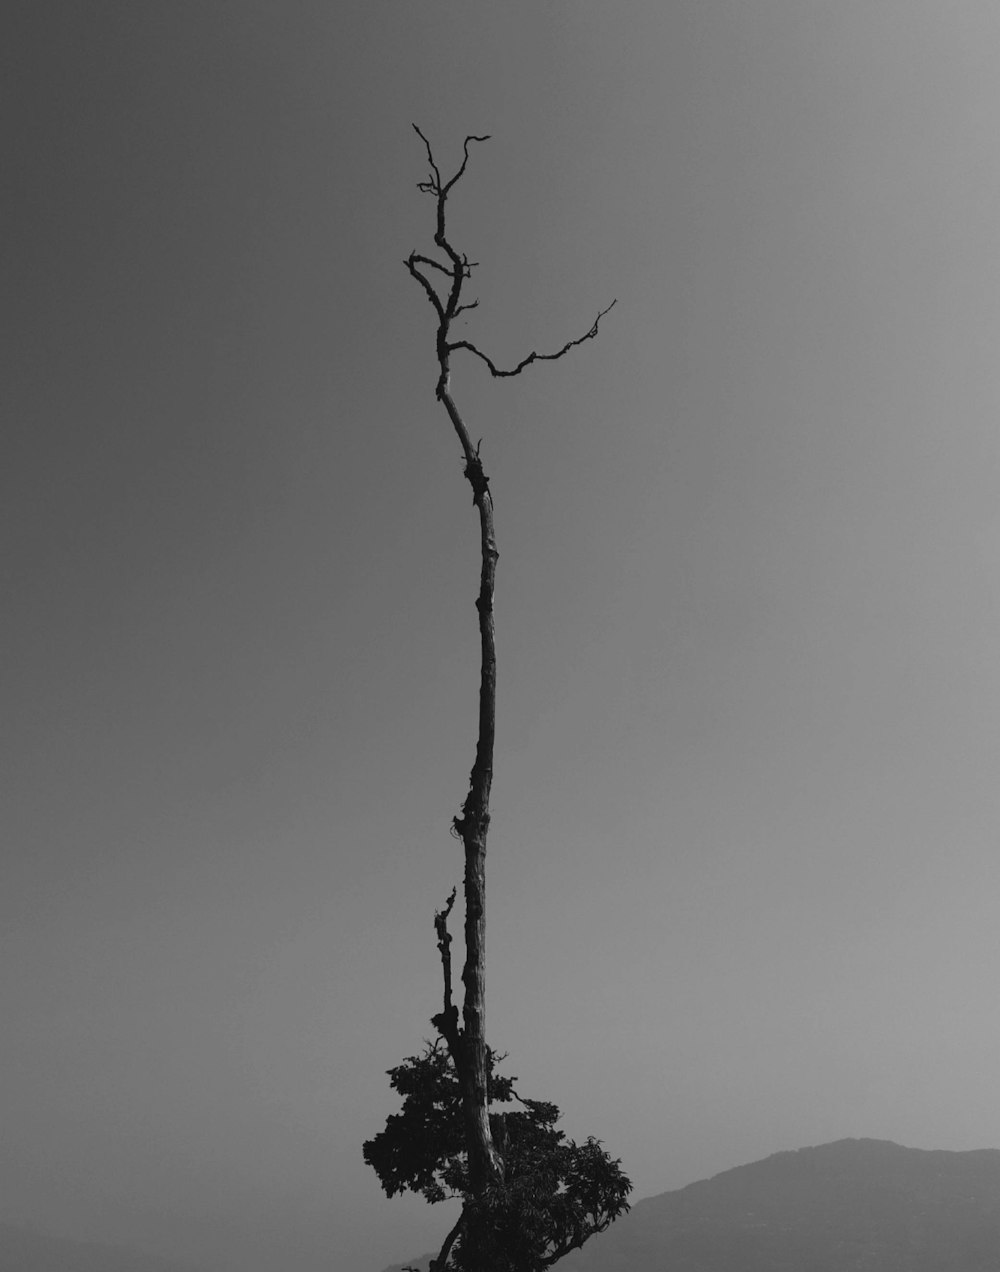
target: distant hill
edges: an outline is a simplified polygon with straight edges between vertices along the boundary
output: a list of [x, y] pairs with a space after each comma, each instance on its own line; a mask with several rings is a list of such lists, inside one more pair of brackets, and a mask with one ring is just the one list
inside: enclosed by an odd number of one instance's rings
[[123, 1247], [48, 1237], [34, 1231], [7, 1224], [0, 1224], [0, 1272], [194, 1272], [192, 1268]]
[[1000, 1149], [959, 1152], [913, 1149], [873, 1139], [849, 1139], [779, 1154], [635, 1204], [630, 1214], [555, 1266], [561, 1272], [861, 1272], [1000, 1272]]

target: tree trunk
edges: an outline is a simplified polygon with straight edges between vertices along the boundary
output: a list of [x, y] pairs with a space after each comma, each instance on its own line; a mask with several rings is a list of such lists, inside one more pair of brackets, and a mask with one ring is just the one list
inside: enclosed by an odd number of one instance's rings
[[480, 1197], [489, 1185], [503, 1181], [503, 1163], [493, 1143], [489, 1122], [485, 1012], [485, 861], [495, 737], [496, 655], [493, 604], [497, 553], [492, 498], [482, 464], [451, 394], [446, 373], [439, 383], [438, 392], [459, 437], [465, 459], [465, 471], [481, 521], [481, 579], [477, 602], [481, 642], [481, 664], [478, 737], [475, 761], [471, 771], [469, 792], [453, 828], [464, 844], [465, 943], [463, 1029], [459, 1056], [453, 1055], [461, 1087], [469, 1153], [470, 1184], [473, 1194]]

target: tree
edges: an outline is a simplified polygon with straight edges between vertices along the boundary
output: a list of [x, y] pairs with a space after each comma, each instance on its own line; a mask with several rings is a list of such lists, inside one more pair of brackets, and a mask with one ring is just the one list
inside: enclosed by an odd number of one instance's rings
[[[476, 264], [453, 246], [446, 232], [447, 198], [467, 168], [470, 143], [489, 140], [484, 136], [466, 136], [461, 166], [449, 180], [443, 180], [426, 136], [413, 124], [425, 147], [430, 173], [417, 189], [434, 197], [436, 208], [434, 241], [439, 257], [412, 252], [404, 264], [424, 291], [436, 315], [437, 398], [443, 404], [457, 436], [480, 524], [481, 568], [477, 601], [481, 647], [478, 735], [468, 792], [451, 829], [464, 847], [465, 958], [462, 973], [464, 993], [461, 1017], [453, 996], [449, 918], [456, 899], [455, 889], [434, 919], [444, 981], [443, 1008], [430, 1020], [439, 1035], [423, 1054], [388, 1072], [393, 1088], [404, 1097], [402, 1113], [389, 1117], [385, 1130], [364, 1145], [365, 1160], [372, 1165], [388, 1195], [410, 1188], [434, 1203], [449, 1196], [463, 1198], [462, 1212], [432, 1266], [439, 1272], [541, 1272], [628, 1209], [629, 1180], [593, 1138], [579, 1147], [554, 1128], [560, 1114], [555, 1105], [519, 1098], [511, 1080], [494, 1075], [495, 1057], [485, 1037], [485, 863], [495, 738], [496, 654], [493, 603], [497, 559], [493, 499], [479, 452], [450, 393], [451, 354], [463, 349], [482, 360], [495, 378], [518, 375], [536, 360], [555, 360], [597, 334], [600, 321], [616, 302], [599, 312], [588, 332], [549, 354], [531, 352], [512, 369], [501, 369], [471, 341], [451, 339], [452, 326], [458, 315], [478, 307], [478, 299], [463, 303], [463, 288]], [[490, 1115], [491, 1102], [503, 1102], [519, 1100], [524, 1111]]]
[[555, 1104], [521, 1098], [515, 1088], [516, 1078], [498, 1075], [495, 1065], [504, 1058], [487, 1049], [487, 1092], [492, 1105], [520, 1102], [522, 1110], [490, 1114], [491, 1134], [503, 1163], [504, 1181], [476, 1197], [471, 1190], [461, 1092], [451, 1057], [438, 1038], [419, 1056], [412, 1056], [389, 1072], [392, 1087], [403, 1097], [402, 1111], [388, 1118], [385, 1129], [365, 1146], [365, 1159], [374, 1167], [388, 1196], [407, 1190], [421, 1193], [430, 1203], [460, 1196], [466, 1204], [431, 1268], [479, 1272], [542, 1272], [628, 1210], [629, 1180], [594, 1138], [579, 1146], [555, 1128], [561, 1114]]

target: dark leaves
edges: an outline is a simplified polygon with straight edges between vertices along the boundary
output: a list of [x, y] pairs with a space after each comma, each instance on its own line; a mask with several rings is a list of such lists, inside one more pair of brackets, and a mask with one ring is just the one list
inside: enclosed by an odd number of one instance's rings
[[491, 1104], [519, 1103], [520, 1109], [491, 1113], [491, 1130], [505, 1167], [505, 1181], [476, 1200], [470, 1193], [459, 1086], [449, 1054], [437, 1043], [388, 1072], [392, 1086], [404, 1098], [401, 1112], [388, 1118], [385, 1130], [364, 1145], [365, 1160], [375, 1169], [388, 1196], [408, 1189], [422, 1194], [429, 1203], [460, 1195], [465, 1201], [462, 1223], [442, 1267], [457, 1272], [542, 1272], [628, 1210], [629, 1180], [594, 1138], [577, 1145], [556, 1127], [561, 1112], [553, 1103], [520, 1098], [514, 1091], [515, 1080], [495, 1073], [495, 1064], [504, 1058], [489, 1052], [489, 1092]]

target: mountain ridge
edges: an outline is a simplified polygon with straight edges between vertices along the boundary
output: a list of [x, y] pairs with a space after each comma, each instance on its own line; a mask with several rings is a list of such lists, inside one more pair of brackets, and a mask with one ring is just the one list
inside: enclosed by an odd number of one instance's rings
[[[679, 1188], [640, 1200], [626, 1216], [556, 1265], [561, 1272], [756, 1272], [929, 1272], [998, 1272], [1000, 1268], [1000, 1150], [913, 1149], [885, 1140], [851, 1138], [777, 1153]], [[430, 1255], [412, 1262], [424, 1272]], [[402, 1263], [384, 1271], [401, 1272]]]

